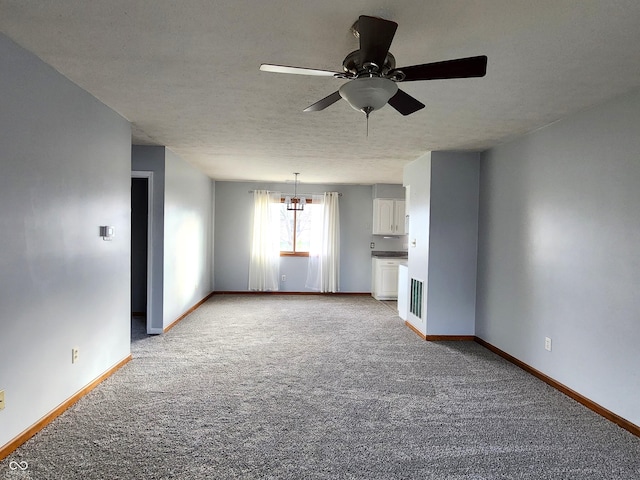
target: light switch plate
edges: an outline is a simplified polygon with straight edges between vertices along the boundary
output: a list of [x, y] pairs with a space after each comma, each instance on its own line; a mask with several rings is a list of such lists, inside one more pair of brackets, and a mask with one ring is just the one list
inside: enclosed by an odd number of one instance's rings
[[5, 407], [5, 394], [4, 390], [0, 390], [0, 410], [3, 410]]
[[114, 227], [110, 226], [100, 226], [100, 236], [106, 241], [111, 241], [115, 234]]

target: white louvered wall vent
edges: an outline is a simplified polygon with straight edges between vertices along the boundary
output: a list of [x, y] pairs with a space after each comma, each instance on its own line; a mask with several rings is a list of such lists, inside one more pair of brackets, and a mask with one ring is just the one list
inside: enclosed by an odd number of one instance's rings
[[410, 309], [410, 312], [417, 317], [422, 318], [423, 292], [423, 282], [419, 280], [412, 278], [411, 281]]

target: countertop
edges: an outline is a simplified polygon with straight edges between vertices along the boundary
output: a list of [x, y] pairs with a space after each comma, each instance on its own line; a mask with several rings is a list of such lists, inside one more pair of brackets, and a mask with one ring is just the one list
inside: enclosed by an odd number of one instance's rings
[[377, 251], [373, 250], [370, 255], [375, 258], [395, 258], [408, 259], [408, 251]]

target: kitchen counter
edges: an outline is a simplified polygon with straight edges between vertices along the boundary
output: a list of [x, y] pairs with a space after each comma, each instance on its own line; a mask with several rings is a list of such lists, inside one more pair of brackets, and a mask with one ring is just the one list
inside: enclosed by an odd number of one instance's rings
[[370, 255], [374, 258], [393, 258], [408, 259], [408, 251], [377, 251], [373, 250]]

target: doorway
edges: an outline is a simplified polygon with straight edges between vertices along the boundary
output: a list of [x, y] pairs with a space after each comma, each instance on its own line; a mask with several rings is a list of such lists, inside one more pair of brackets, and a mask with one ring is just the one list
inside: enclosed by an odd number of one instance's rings
[[143, 337], [154, 332], [152, 326], [152, 256], [153, 244], [152, 240], [153, 172], [147, 172], [133, 171], [131, 182], [131, 319], [132, 340]]

